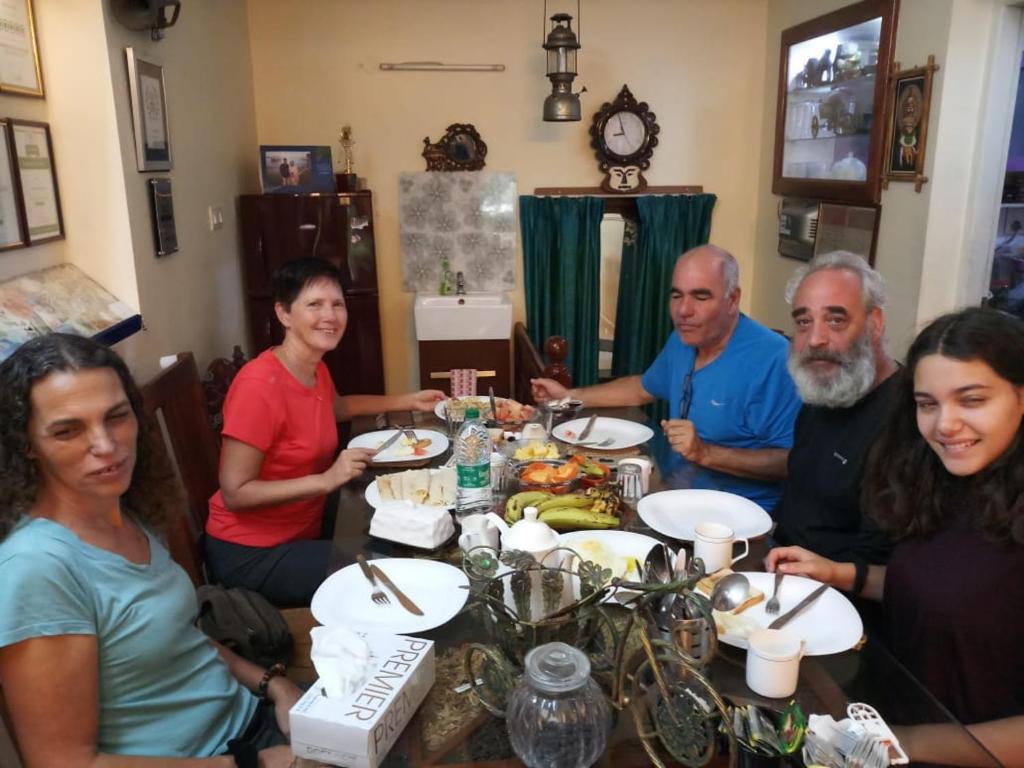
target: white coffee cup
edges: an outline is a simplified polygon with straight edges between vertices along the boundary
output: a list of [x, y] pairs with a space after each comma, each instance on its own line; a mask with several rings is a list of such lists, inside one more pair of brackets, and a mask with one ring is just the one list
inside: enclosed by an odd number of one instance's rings
[[768, 698], [785, 698], [794, 694], [797, 687], [800, 661], [804, 654], [804, 643], [797, 635], [782, 629], [759, 629], [749, 634], [746, 667], [746, 684], [752, 691]]
[[500, 532], [486, 514], [473, 514], [465, 517], [460, 521], [461, 531], [458, 541], [460, 547], [464, 552], [479, 546], [485, 546], [498, 550]]
[[[749, 552], [749, 543], [747, 539], [741, 538], [736, 538], [733, 530], [725, 525], [713, 522], [702, 522], [695, 527], [696, 537], [694, 544], [694, 557], [701, 558], [704, 562], [705, 572], [710, 574], [729, 566], [746, 556]], [[732, 556], [733, 544], [735, 540], [743, 543], [743, 552], [736, 557]]]
[[618, 462], [618, 466], [629, 465], [634, 465], [640, 467], [641, 471], [641, 489], [644, 495], [649, 492], [650, 484], [650, 480], [652, 469], [652, 464], [650, 460], [642, 457], [632, 457], [622, 459]]

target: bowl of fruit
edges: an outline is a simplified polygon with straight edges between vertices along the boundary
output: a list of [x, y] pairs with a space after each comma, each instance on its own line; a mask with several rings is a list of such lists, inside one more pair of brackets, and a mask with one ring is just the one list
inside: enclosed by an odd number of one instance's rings
[[554, 459], [517, 462], [514, 468], [515, 473], [519, 480], [520, 489], [524, 491], [542, 491], [553, 494], [563, 494], [568, 493], [578, 484], [579, 466], [576, 462]]
[[613, 467], [581, 454], [574, 454], [569, 461], [575, 463], [579, 466], [580, 484], [585, 488], [606, 486], [611, 480], [613, 473]]

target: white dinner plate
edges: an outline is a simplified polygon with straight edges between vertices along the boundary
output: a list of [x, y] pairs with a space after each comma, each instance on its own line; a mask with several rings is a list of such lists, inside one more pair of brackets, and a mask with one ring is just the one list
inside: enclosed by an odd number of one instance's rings
[[677, 539], [693, 541], [696, 536], [694, 528], [701, 522], [716, 522], [727, 526], [733, 530], [737, 538], [754, 538], [768, 533], [772, 525], [771, 517], [756, 503], [744, 497], [721, 491], [702, 489], [684, 489], [653, 493], [641, 499], [637, 506], [638, 514], [643, 521], [657, 532]]
[[[446, 407], [447, 399], [436, 402], [434, 408], [434, 412], [436, 416], [442, 420], [446, 418]], [[487, 396], [475, 396], [471, 399], [478, 402], [480, 406], [481, 416], [485, 417], [484, 407], [488, 414], [490, 410], [489, 405], [489, 401]], [[505, 398], [495, 397], [496, 404], [502, 402]], [[468, 398], [459, 398], [462, 399], [470, 399]]]
[[[392, 502], [384, 502], [381, 497], [377, 481], [375, 478], [367, 487], [365, 493], [365, 500], [375, 509], [380, 508], [383, 504]], [[413, 507], [425, 507], [429, 509], [437, 508], [433, 505], [414, 504]], [[455, 503], [443, 507], [446, 509], [454, 509]], [[439, 469], [430, 469], [431, 475], [435, 475]]]
[[[625, 573], [608, 563], [601, 564], [613, 568], [613, 575], [629, 581], [641, 581], [643, 564], [649, 552], [661, 542], [652, 537], [628, 531], [602, 530], [582, 530], [560, 534], [560, 545], [575, 550], [574, 544], [586, 540], [596, 541], [608, 549], [616, 559], [631, 557], [636, 560], [641, 572], [633, 570]], [[630, 607], [634, 604], [628, 602], [639, 593], [633, 590], [620, 588], [613, 594], [605, 598], [605, 602], [620, 603]], [[576, 552], [587, 560], [587, 552]]]
[[[825, 655], [843, 652], [855, 646], [864, 634], [862, 621], [854, 605], [839, 591], [829, 588], [811, 605], [785, 625], [783, 629], [792, 632], [806, 643], [805, 655]], [[788, 574], [783, 580], [779, 591], [780, 613], [769, 617], [765, 610], [766, 603], [773, 590], [774, 574], [759, 572], [744, 572], [753, 586], [765, 593], [766, 599], [747, 609], [737, 616], [728, 618], [727, 632], [719, 635], [719, 641], [746, 650], [748, 632], [767, 627], [774, 620], [792, 608], [801, 600], [820, 586], [820, 582]]]
[[[640, 445], [650, 440], [654, 434], [650, 428], [642, 424], [622, 419], [599, 416], [596, 420], [592, 429], [584, 442], [602, 450], [620, 450]], [[565, 422], [555, 427], [552, 431], [553, 436], [566, 443], [575, 444], [579, 442], [579, 436], [588, 422], [589, 418], [580, 418]], [[611, 443], [599, 446], [595, 445], [609, 438], [613, 439]]]
[[[431, 439], [431, 444], [426, 447], [426, 451], [423, 455], [395, 454], [395, 448], [402, 442], [401, 438], [386, 450], [373, 458], [373, 463], [411, 462], [430, 459], [443, 453], [449, 447], [449, 439], [442, 433], [434, 430], [420, 429], [413, 430], [418, 439]], [[362, 434], [350, 439], [347, 448], [364, 448], [376, 450], [398, 431], [393, 429], [375, 431]]]
[[468, 598], [469, 579], [459, 568], [434, 560], [403, 558], [382, 558], [368, 561], [380, 568], [424, 613], [420, 617], [404, 609], [386, 587], [380, 587], [389, 597], [389, 604], [377, 605], [370, 599], [373, 589], [358, 565], [354, 563], [330, 575], [315, 592], [311, 604], [311, 613], [324, 626], [340, 625], [352, 629], [378, 630], [401, 634], [421, 632], [443, 625], [459, 613]]

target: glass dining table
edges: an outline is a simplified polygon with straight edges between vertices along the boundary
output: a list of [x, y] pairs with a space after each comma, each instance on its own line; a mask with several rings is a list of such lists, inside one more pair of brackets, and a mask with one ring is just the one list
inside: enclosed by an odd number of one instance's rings
[[[480, 608], [471, 598], [456, 617], [438, 628], [419, 634], [435, 642], [436, 678], [433, 689], [382, 765], [391, 768], [435, 765], [502, 768], [522, 765], [509, 745], [503, 720], [491, 714], [478, 702], [467, 681], [463, 661], [469, 643], [487, 643], [487, 625]], [[883, 643], [869, 634], [855, 650], [824, 656], [807, 656], [801, 661], [796, 699], [805, 714], [827, 714], [839, 720], [847, 717], [847, 706], [852, 702], [870, 703], [893, 728], [941, 724], [944, 736], [961, 765], [994, 766], [1000, 765], [972, 736], [888, 651]], [[370, 560], [385, 557], [414, 557], [441, 560], [461, 568], [462, 554], [454, 540], [437, 550], [426, 552], [368, 536], [373, 509], [365, 499], [365, 488], [377, 475], [396, 470], [383, 466], [377, 466], [340, 490], [333, 536], [332, 571], [349, 566], [360, 553]], [[737, 705], [754, 704], [777, 710], [786, 703], [761, 697], [747, 688], [744, 671], [745, 651], [720, 644], [716, 658], [704, 673], [725, 700]], [[597, 765], [623, 768], [651, 765], [627, 717], [619, 716], [607, 750]], [[733, 567], [738, 571], [763, 571], [763, 558], [768, 549], [767, 537], [751, 541], [750, 554]], [[660, 535], [627, 511], [623, 527], [664, 541], [675, 549], [693, 545]], [[647, 419], [640, 409], [603, 409], [601, 413], [643, 423]], [[445, 432], [445, 423], [430, 414], [416, 414], [415, 426]], [[663, 489], [656, 469], [651, 480], [651, 492]], [[728, 756], [718, 756], [713, 764], [728, 765]], [[438, 466], [451, 454], [438, 456], [430, 465]], [[661, 430], [654, 424], [650, 424], [658, 438]], [[366, 611], [375, 610], [369, 602]]]

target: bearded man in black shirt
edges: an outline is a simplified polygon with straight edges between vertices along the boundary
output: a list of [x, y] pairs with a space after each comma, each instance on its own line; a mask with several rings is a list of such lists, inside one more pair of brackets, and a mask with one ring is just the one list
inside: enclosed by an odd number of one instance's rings
[[868, 453], [884, 427], [896, 389], [898, 364], [886, 352], [884, 342], [886, 296], [882, 277], [859, 256], [842, 250], [822, 255], [797, 270], [787, 285], [786, 298], [792, 309], [794, 333], [787, 365], [804, 403], [797, 418], [793, 445], [787, 459], [787, 477], [782, 498], [773, 513], [778, 524], [774, 536], [779, 545], [798, 545], [831, 559], [859, 564], [857, 570], [866, 572], [866, 564], [886, 563], [892, 545], [860, 508], [861, 483]]

